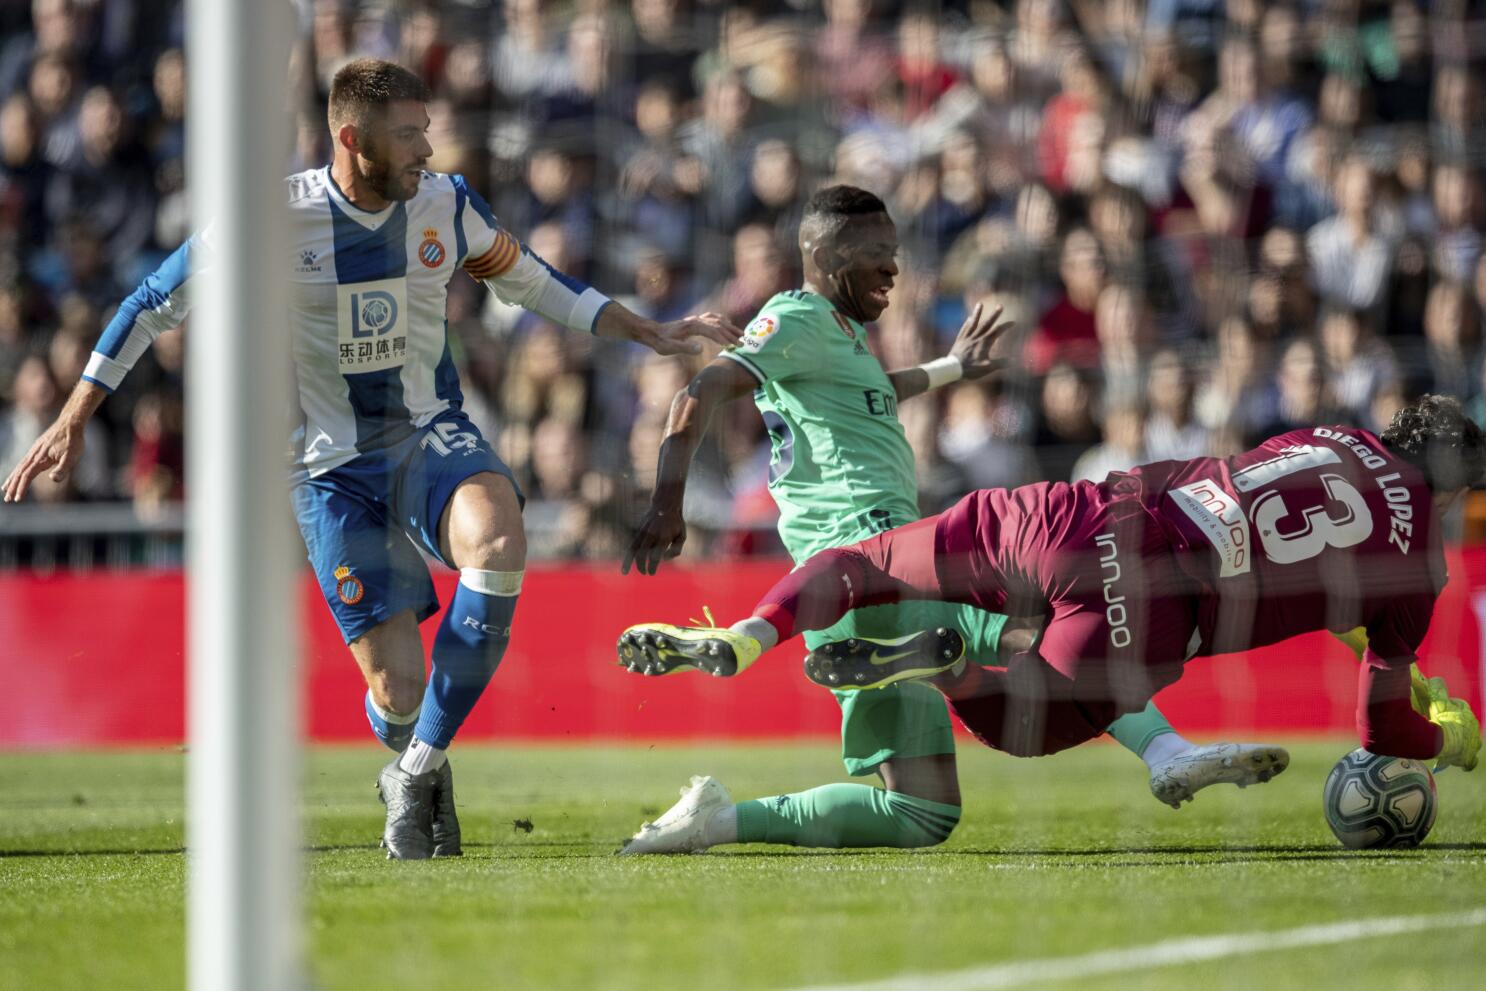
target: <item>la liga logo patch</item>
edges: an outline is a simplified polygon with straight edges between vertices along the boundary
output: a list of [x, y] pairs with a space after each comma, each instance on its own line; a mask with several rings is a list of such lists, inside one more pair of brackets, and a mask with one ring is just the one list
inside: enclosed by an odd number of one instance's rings
[[335, 570], [337, 596], [347, 605], [355, 605], [363, 598], [365, 590], [362, 581], [351, 573], [351, 568], [342, 565]]
[[742, 349], [750, 351], [757, 351], [764, 341], [775, 333], [779, 327], [777, 319], [771, 315], [760, 315], [747, 325], [740, 343]]

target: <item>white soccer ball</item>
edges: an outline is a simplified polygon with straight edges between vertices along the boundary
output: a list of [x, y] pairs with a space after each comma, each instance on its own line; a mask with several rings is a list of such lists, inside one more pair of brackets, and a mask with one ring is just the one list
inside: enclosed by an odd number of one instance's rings
[[1437, 807], [1435, 782], [1429, 769], [1420, 761], [1375, 755], [1363, 749], [1357, 749], [1341, 758], [1328, 775], [1323, 792], [1323, 808], [1328, 825], [1343, 845], [1353, 849], [1417, 846], [1429, 833], [1434, 823]]

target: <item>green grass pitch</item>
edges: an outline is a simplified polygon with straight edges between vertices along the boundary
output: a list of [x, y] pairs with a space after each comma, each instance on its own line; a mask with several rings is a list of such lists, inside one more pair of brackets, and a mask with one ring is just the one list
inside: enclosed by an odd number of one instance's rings
[[[830, 744], [688, 748], [669, 746], [457, 748], [454, 757], [468, 854], [460, 861], [389, 864], [375, 847], [382, 817], [372, 784], [383, 755], [372, 748], [320, 748], [309, 756], [305, 776], [307, 958], [316, 988], [654, 989], [786, 988], [932, 974], [1141, 946], [1178, 937], [1261, 933], [1360, 918], [1454, 912], [1486, 907], [1486, 772], [1441, 776], [1439, 821], [1423, 850], [1356, 854], [1341, 850], [1327, 830], [1318, 807], [1324, 775], [1347, 741], [1296, 744], [1292, 769], [1271, 784], [1243, 791], [1219, 785], [1177, 813], [1151, 799], [1140, 762], [1110, 744], [1038, 760], [1014, 760], [970, 745], [962, 748], [965, 818], [947, 845], [928, 851], [847, 853], [753, 846], [691, 857], [619, 858], [611, 854], [642, 819], [666, 808], [691, 773], [714, 773], [742, 799], [843, 779]], [[170, 752], [0, 755], [0, 989], [163, 989], [183, 986], [182, 754]], [[1102, 989], [1449, 989], [1481, 986], [1486, 927], [1476, 926], [1131, 969], [1115, 973], [982, 986]]]

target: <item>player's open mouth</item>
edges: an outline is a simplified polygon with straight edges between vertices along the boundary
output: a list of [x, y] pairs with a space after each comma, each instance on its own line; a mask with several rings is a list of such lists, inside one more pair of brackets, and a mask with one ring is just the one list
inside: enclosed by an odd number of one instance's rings
[[870, 300], [877, 305], [886, 308], [889, 304], [889, 293], [892, 287], [889, 285], [870, 290], [867, 295]]

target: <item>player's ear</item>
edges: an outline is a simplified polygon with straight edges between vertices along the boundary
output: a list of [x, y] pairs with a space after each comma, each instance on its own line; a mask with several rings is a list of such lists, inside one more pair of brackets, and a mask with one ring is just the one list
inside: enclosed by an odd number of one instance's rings
[[355, 125], [349, 122], [342, 124], [336, 133], [336, 139], [339, 144], [354, 154], [358, 154], [363, 150], [359, 132]]
[[825, 274], [834, 275], [839, 264], [839, 257], [834, 247], [824, 242], [816, 242], [809, 250], [810, 259], [816, 269]]

